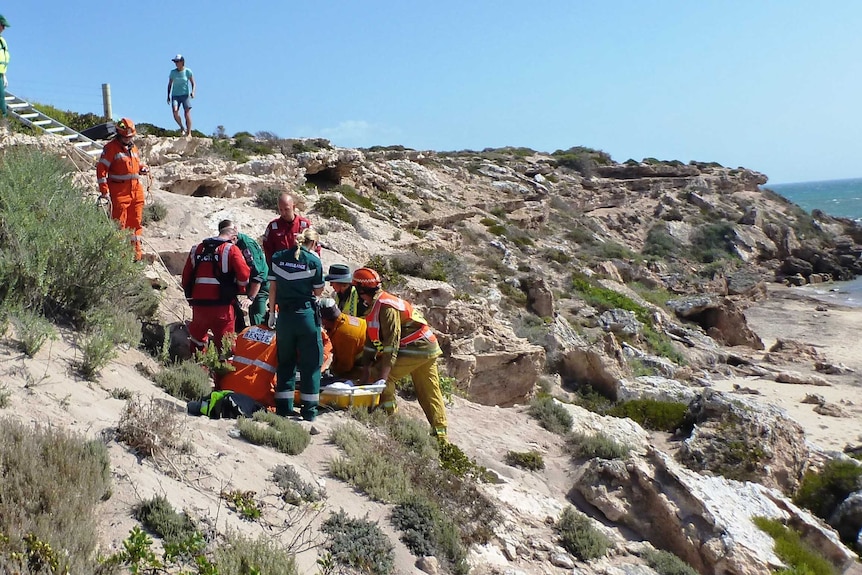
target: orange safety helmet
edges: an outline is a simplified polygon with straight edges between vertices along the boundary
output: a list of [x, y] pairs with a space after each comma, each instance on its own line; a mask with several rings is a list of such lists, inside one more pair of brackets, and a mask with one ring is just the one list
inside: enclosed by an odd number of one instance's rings
[[382, 282], [380, 275], [374, 270], [370, 268], [363, 267], [356, 270], [355, 271], [352, 278], [352, 282], [354, 286], [367, 288], [376, 288], [380, 286]]
[[135, 125], [133, 121], [127, 118], [122, 118], [116, 125], [116, 130], [118, 135], [122, 137], [132, 137], [136, 135], [136, 129]]

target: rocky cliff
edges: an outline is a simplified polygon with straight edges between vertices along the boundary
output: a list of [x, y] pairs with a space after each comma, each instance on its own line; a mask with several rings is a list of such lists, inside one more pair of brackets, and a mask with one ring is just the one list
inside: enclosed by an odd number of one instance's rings
[[[218, 220], [230, 217], [255, 236], [274, 215], [272, 200], [279, 191], [290, 191], [322, 235], [324, 264], [373, 265], [383, 273], [389, 287], [419, 305], [440, 337], [445, 371], [456, 381], [459, 409], [472, 412], [468, 433], [452, 435], [464, 451], [493, 470], [499, 480], [482, 489], [499, 504], [502, 518], [490, 543], [472, 548], [470, 562], [476, 573], [567, 573], [647, 573], [645, 549], [669, 550], [704, 574], [765, 574], [783, 566], [769, 538], [751, 522], [756, 515], [776, 519], [799, 530], [806, 540], [843, 569], [853, 569], [855, 557], [830, 527], [789, 501], [805, 472], [831, 456], [808, 444], [799, 426], [782, 412], [709, 389], [716, 377], [775, 373], [753, 357], [765, 344], [746, 323], [744, 309], [767, 296], [766, 282], [797, 284], [852, 278], [859, 273], [862, 231], [854, 222], [806, 212], [765, 188], [767, 177], [754, 171], [711, 164], [648, 161], [616, 163], [602, 153], [582, 147], [550, 154], [515, 148], [445, 153], [400, 149], [339, 149], [321, 141], [268, 141], [272, 154], [238, 158], [236, 142], [194, 138], [145, 137], [139, 141], [153, 177], [148, 200], [166, 207], [164, 218], [147, 223], [145, 234], [154, 286], [164, 288], [161, 319], [176, 329], [189, 314], [175, 280], [191, 244], [213, 233]], [[548, 392], [572, 415], [574, 434], [608, 436], [632, 451], [626, 459], [566, 456], [561, 440], [530, 423], [521, 406]], [[599, 562], [576, 562], [556, 543], [548, 521], [570, 502], [587, 512], [612, 540], [615, 551]], [[594, 392], [609, 402], [648, 398], [688, 405], [684, 427], [650, 433], [632, 420], [593, 412], [579, 405]], [[496, 444], [515, 445], [525, 428], [556, 465], [541, 481], [502, 465]], [[25, 142], [63, 152], [61, 143], [41, 139]], [[86, 169], [77, 178], [92, 189], [94, 176]]]

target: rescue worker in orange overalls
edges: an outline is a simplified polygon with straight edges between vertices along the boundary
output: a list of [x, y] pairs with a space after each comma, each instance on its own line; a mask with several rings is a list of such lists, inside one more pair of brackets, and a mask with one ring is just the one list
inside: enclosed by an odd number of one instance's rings
[[131, 239], [135, 261], [142, 260], [142, 225], [144, 202], [144, 188], [139, 179], [148, 174], [148, 167], [141, 163], [139, 152], [132, 139], [136, 136], [135, 124], [129, 118], [123, 118], [116, 125], [116, 137], [104, 146], [100, 159], [96, 166], [97, 179], [100, 195], [100, 202], [107, 203], [110, 194], [111, 217], [116, 220], [120, 228], [129, 230], [132, 234]]
[[192, 320], [188, 327], [192, 351], [203, 350], [208, 343], [208, 330], [212, 332], [217, 347], [222, 353], [222, 342], [224, 335], [235, 333], [235, 314], [233, 302], [237, 294], [245, 292], [250, 280], [250, 269], [240, 249], [235, 244], [238, 233], [230, 220], [223, 220], [220, 225], [219, 235], [208, 239], [192, 247], [182, 273], [182, 283], [186, 296], [192, 309]]
[[[259, 403], [269, 408], [275, 408], [275, 390], [278, 361], [277, 357], [276, 330], [268, 329], [265, 324], [248, 327], [239, 333], [234, 346], [233, 356], [228, 360], [235, 370], [220, 376], [215, 383], [216, 390], [229, 390], [250, 396]], [[333, 356], [331, 342], [323, 333], [324, 359], [321, 372], [328, 368]]]
[[447, 422], [436, 359], [443, 354], [436, 337], [419, 310], [415, 309], [410, 303], [384, 291], [379, 273], [370, 268], [358, 268], [353, 275], [353, 284], [357, 289], [359, 296], [370, 307], [365, 317], [367, 325], [367, 341], [363, 354], [363, 382], [370, 383], [369, 370], [372, 362], [378, 363], [380, 381], [385, 381], [386, 386], [380, 397], [380, 406], [388, 413], [396, 412], [395, 383], [410, 374], [418, 400], [431, 427], [431, 434], [441, 441], [447, 441]]
[[341, 312], [334, 298], [324, 298], [319, 300], [321, 320], [324, 329], [323, 333], [328, 335], [332, 346], [332, 364], [329, 371], [335, 378], [357, 379], [360, 374], [358, 368], [366, 342], [366, 323], [364, 319]]

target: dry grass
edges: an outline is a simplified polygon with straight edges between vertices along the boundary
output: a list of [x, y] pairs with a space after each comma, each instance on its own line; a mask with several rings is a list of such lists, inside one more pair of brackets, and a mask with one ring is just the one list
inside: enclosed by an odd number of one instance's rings
[[117, 429], [117, 440], [127, 445], [136, 453], [145, 457], [164, 455], [171, 450], [187, 450], [183, 437], [183, 431], [184, 425], [177, 412], [169, 403], [153, 398], [147, 400], [137, 396], [128, 401], [122, 414]]
[[110, 496], [110, 459], [105, 445], [54, 429], [27, 426], [10, 420], [0, 420], [0, 460], [3, 478], [0, 482], [0, 573], [99, 573], [96, 555], [98, 540], [95, 512], [98, 502]]

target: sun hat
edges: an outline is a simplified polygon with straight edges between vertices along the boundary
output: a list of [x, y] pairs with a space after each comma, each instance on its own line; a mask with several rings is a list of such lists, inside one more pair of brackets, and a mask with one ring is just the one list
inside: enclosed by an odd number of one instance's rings
[[326, 320], [333, 321], [337, 320], [341, 316], [341, 312], [334, 298], [323, 298], [318, 301], [321, 318]]
[[7, 19], [2, 15], [0, 15], [0, 25], [1, 25], [8, 28], [10, 26]]
[[349, 266], [342, 264], [333, 264], [329, 267], [328, 274], [324, 277], [324, 281], [328, 282], [343, 283], [352, 283], [352, 275]]
[[173, 62], [184, 61], [184, 58], [182, 54], [177, 54], [172, 60]]

